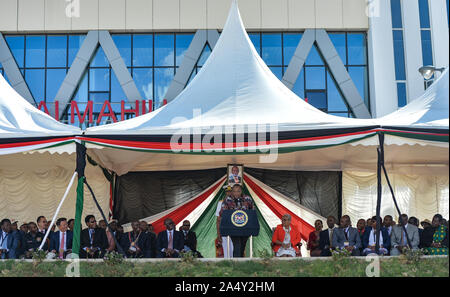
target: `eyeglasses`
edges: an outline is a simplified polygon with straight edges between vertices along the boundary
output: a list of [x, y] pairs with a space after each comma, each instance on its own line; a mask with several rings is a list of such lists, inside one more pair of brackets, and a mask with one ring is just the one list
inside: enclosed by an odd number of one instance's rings
[[91, 221], [88, 223], [95, 223], [97, 221], [95, 220]]
[[190, 225], [183, 225], [183, 227], [190, 227]]

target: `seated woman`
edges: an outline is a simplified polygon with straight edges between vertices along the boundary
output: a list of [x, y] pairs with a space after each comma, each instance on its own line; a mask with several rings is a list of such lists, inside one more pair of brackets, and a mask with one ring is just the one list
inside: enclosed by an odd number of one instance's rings
[[[376, 253], [376, 233], [379, 226], [377, 226], [377, 216], [373, 216], [370, 222], [370, 225], [366, 228], [364, 232], [362, 241], [363, 251], [363, 256]], [[391, 245], [390, 237], [386, 228], [381, 226], [379, 244], [379, 248], [378, 255], [387, 255]]]
[[429, 255], [448, 255], [448, 229], [443, 223], [442, 225], [443, 220], [442, 215], [436, 214], [433, 218], [431, 223], [431, 227], [425, 228], [422, 234], [422, 245], [425, 249], [425, 253]]
[[321, 250], [319, 247], [320, 236], [320, 232], [322, 231], [323, 226], [323, 222], [320, 220], [316, 220], [315, 223], [315, 231], [312, 231], [309, 235], [308, 243], [307, 244], [307, 248], [310, 252], [310, 256], [313, 257], [319, 257], [321, 254]]
[[288, 213], [282, 216], [282, 224], [277, 226], [274, 233], [272, 238], [273, 248], [274, 252], [277, 257], [292, 257], [301, 256], [301, 254], [298, 246], [301, 245], [300, 242], [301, 240], [299, 231], [294, 228], [291, 224], [291, 217]]

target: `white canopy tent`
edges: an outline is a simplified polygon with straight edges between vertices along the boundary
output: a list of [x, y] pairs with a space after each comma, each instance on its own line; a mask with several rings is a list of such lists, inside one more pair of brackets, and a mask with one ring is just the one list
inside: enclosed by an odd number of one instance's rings
[[[385, 137], [385, 164], [400, 208], [403, 212], [421, 219], [430, 219], [435, 213], [441, 213], [444, 217], [449, 218], [449, 147], [448, 139], [449, 127], [449, 78], [447, 69], [426, 91], [423, 95], [414, 100], [404, 107], [392, 113], [377, 120], [383, 130]], [[377, 189], [377, 178], [376, 173], [351, 171], [343, 171], [343, 212], [348, 213], [354, 221], [359, 218], [366, 218], [373, 215], [376, 207]], [[381, 206], [381, 214], [397, 216], [390, 191], [383, 179], [383, 198]], [[358, 144], [377, 146], [378, 142], [376, 138], [364, 140]], [[407, 163], [405, 158], [410, 158]]]
[[[258, 55], [245, 30], [234, 0], [223, 31], [210, 57], [191, 83], [172, 101], [165, 106], [151, 113], [113, 124], [88, 128], [81, 139], [85, 141], [89, 153], [104, 166], [120, 175], [133, 171], [170, 170], [185, 170], [223, 167], [228, 163], [242, 163], [248, 166], [277, 169], [304, 170], [341, 170], [345, 168], [358, 168], [373, 169], [376, 152], [369, 152], [360, 146], [342, 145], [376, 134], [374, 120], [350, 119], [329, 115], [308, 104], [291, 91], [275, 76]], [[262, 149], [270, 150], [271, 156], [265, 155]], [[267, 136], [267, 141], [260, 139], [260, 135]], [[277, 137], [270, 141], [269, 136]]]
[[[8, 218], [16, 220], [20, 223], [34, 221], [39, 215], [43, 215], [50, 219], [55, 212], [59, 202], [65, 191], [76, 167], [75, 136], [81, 134], [81, 130], [73, 126], [66, 125], [57, 121], [30, 104], [13, 89], [0, 74], [0, 218]], [[109, 208], [109, 185], [100, 168], [88, 164], [86, 174], [97, 190], [100, 203], [105, 211]], [[73, 218], [75, 205], [76, 188], [74, 185], [61, 209], [59, 217]], [[97, 209], [91, 199], [85, 199], [85, 214], [93, 213], [98, 214]], [[86, 197], [91, 194], [85, 193]]]

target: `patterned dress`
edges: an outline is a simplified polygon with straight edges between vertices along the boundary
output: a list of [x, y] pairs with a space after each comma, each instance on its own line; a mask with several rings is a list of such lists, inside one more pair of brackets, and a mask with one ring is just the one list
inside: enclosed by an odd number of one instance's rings
[[[438, 243], [442, 242], [445, 238], [447, 234], [447, 227], [443, 225], [440, 225], [435, 232], [433, 236], [433, 243]], [[427, 247], [426, 249], [425, 247], [425, 252], [429, 255], [448, 255], [448, 247], [443, 247], [439, 248], [433, 247]]]

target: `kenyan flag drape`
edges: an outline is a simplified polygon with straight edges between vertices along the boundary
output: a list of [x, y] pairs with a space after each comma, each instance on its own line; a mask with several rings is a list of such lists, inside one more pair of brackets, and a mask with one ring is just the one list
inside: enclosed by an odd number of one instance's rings
[[[326, 219], [302, 206], [285, 196], [247, 174], [244, 174], [244, 193], [252, 197], [256, 205], [260, 227], [260, 231], [259, 236], [253, 238], [253, 256], [257, 257], [261, 255], [265, 252], [271, 254], [271, 247], [272, 229], [281, 223], [281, 216], [287, 213], [291, 215], [292, 219], [292, 223], [299, 231], [303, 240], [307, 241], [310, 232], [314, 230], [313, 224], [316, 219]], [[215, 243], [217, 237], [216, 224], [216, 211], [218, 202], [225, 198], [225, 193], [223, 187], [226, 183], [226, 178], [223, 177], [197, 196], [180, 205], [146, 219], [149, 222], [153, 225], [156, 233], [164, 231], [163, 221], [170, 216], [176, 225], [177, 231], [185, 219], [191, 222], [192, 230], [196, 232], [198, 245], [197, 248], [205, 258], [216, 258]], [[248, 241], [246, 255], [249, 256], [249, 248], [250, 244]]]

